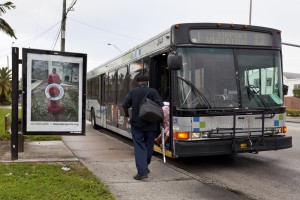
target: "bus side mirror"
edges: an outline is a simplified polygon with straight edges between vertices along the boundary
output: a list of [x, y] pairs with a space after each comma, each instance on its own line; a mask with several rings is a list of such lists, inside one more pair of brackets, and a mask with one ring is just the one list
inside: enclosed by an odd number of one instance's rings
[[288, 93], [288, 89], [290, 87], [284, 84], [283, 85], [283, 95], [287, 95]]
[[168, 61], [167, 59], [169, 69], [172, 70], [181, 70], [182, 68], [182, 57], [181, 55], [179, 56], [173, 54], [169, 54], [168, 57]]

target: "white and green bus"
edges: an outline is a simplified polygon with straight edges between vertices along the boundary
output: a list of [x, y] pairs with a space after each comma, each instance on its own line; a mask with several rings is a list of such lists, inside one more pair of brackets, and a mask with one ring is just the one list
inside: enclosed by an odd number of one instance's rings
[[[157, 90], [164, 101], [170, 101], [170, 141], [166, 155], [173, 158], [184, 157], [234, 154], [245, 152], [255, 153], [262, 151], [286, 149], [292, 147], [292, 137], [286, 135], [285, 114], [286, 109], [283, 100], [284, 93], [281, 42], [281, 31], [269, 28], [246, 25], [211, 23], [189, 23], [173, 25], [167, 30], [94, 69], [87, 73], [87, 116], [91, 121], [94, 127], [100, 126], [130, 138], [130, 125], [124, 114], [121, 106], [124, 98], [128, 91], [137, 85], [135, 80], [137, 75], [144, 74], [150, 77], [149, 86]], [[161, 149], [155, 146], [155, 151], [161, 152]]]

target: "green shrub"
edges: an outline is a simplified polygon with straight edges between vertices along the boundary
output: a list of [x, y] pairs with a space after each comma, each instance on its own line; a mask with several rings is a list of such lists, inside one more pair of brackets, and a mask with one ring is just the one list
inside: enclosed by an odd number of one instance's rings
[[300, 110], [293, 109], [290, 109], [286, 110], [286, 112], [287, 116], [298, 117], [300, 117]]
[[300, 98], [300, 88], [295, 89], [293, 91], [294, 97], [296, 97]]

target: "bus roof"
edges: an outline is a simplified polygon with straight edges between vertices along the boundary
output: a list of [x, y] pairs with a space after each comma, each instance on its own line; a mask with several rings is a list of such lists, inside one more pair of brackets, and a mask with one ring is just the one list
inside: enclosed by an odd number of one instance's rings
[[[175, 37], [171, 35], [172, 29], [178, 30], [181, 29], [182, 33], [182, 38], [189, 38], [185, 35], [187, 34], [187, 29], [198, 29], [196, 28], [203, 29], [238, 30], [260, 32], [267, 32], [273, 35], [280, 35], [281, 31], [271, 28], [257, 26], [236, 24], [206, 23], [184, 23], [180, 24], [174, 24], [168, 29], [155, 36], [136, 46], [130, 49], [118, 56], [106, 62], [91, 70], [87, 74], [87, 79], [91, 78], [98, 75], [114, 69], [114, 67], [127, 64], [131, 62], [157, 52], [167, 49], [170, 45], [174, 43], [173, 37]], [[281, 37], [280, 42], [276, 41], [275, 46], [281, 46]], [[180, 43], [180, 37], [175, 43], [176, 44]]]
[[158, 52], [170, 46], [171, 42], [170, 33], [171, 29], [168, 29], [140, 44], [132, 48], [118, 56], [104, 63], [99, 66], [88, 72], [87, 77], [88, 78], [90, 78], [97, 75], [105, 72], [108, 71], [107, 68], [109, 68], [109, 70], [113, 69], [111, 66], [115, 66], [124, 65], [153, 53]]

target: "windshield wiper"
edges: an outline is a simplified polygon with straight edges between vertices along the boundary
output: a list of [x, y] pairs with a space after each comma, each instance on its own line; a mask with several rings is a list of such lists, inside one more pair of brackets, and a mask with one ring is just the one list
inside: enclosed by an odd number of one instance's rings
[[211, 108], [211, 105], [210, 104], [204, 95], [189, 81], [181, 77], [177, 76], [174, 76], [177, 78], [181, 80], [189, 86], [191, 87], [191, 90], [195, 96], [196, 96], [198, 101], [202, 104], [204, 104], [207, 108]]
[[255, 87], [256, 86], [250, 85], [246, 86], [245, 86], [247, 90], [247, 93], [250, 101], [250, 96], [252, 96], [255, 100], [254, 96], [255, 97], [256, 95], [261, 102], [265, 108], [269, 108], [269, 105], [267, 103], [259, 93]]

